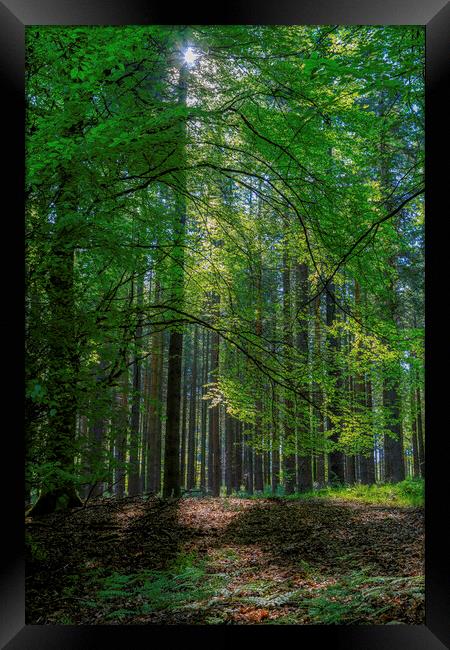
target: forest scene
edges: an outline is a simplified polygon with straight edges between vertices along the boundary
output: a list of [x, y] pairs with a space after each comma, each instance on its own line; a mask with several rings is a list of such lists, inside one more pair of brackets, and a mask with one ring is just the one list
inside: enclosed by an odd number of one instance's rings
[[26, 28], [25, 546], [27, 624], [80, 625], [268, 625], [424, 624], [424, 492], [425, 470], [424, 318], [424, 34], [423, 26], [305, 25], [30, 26]]

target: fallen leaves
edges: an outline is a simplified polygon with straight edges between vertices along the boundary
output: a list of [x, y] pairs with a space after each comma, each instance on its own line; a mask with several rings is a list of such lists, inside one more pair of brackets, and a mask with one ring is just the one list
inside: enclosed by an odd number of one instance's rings
[[[27, 547], [27, 623], [111, 624], [115, 622], [143, 624], [213, 624], [219, 622], [235, 624], [309, 624], [317, 622], [313, 616], [327, 616], [330, 621], [353, 616], [359, 622], [386, 623], [392, 620], [412, 624], [423, 624], [423, 586], [405, 579], [423, 574], [423, 509], [382, 507], [350, 502], [312, 501], [287, 502], [276, 499], [256, 500], [232, 498], [181, 499], [169, 502], [153, 497], [147, 500], [138, 497], [132, 499], [96, 501], [84, 509], [25, 522], [30, 543]], [[213, 597], [138, 616], [125, 602], [119, 602], [113, 612], [92, 601], [92, 584], [113, 574], [131, 575], [141, 571], [162, 571], [179, 557], [192, 552], [206, 561], [205, 579], [218, 581]], [[368, 583], [356, 588], [348, 583], [348, 577], [363, 569], [368, 572]], [[369, 590], [370, 579], [375, 581], [376, 592]], [[365, 594], [363, 601], [358, 600], [361, 588]]]
[[270, 612], [266, 609], [256, 609], [251, 607], [241, 606], [238, 611], [234, 616], [234, 621], [240, 621], [250, 623], [259, 623], [264, 619], [269, 617]]

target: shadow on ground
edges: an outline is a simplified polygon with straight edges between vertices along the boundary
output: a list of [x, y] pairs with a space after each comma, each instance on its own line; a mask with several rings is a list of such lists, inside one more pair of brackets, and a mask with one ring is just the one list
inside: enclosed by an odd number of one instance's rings
[[[289, 588], [328, 588], [336, 579], [362, 569], [374, 576], [417, 576], [423, 574], [423, 509], [385, 507], [320, 500], [297, 501], [224, 498], [187, 499], [168, 501], [156, 498], [101, 499], [84, 509], [65, 514], [52, 515], [27, 522], [26, 624], [94, 624], [111, 622], [95, 599], [96, 589], [116, 575], [116, 581], [127, 581], [122, 600], [130, 596], [150, 606], [138, 608], [139, 614], [128, 613], [114, 622], [149, 624], [180, 623], [261, 622], [262, 617], [290, 623], [293, 607], [278, 605], [266, 608], [258, 606], [258, 602], [273, 602], [267, 599], [267, 590], [282, 596]], [[152, 578], [142, 582], [142, 589], [130, 591], [131, 576], [148, 575]], [[182, 579], [166, 574], [177, 562]], [[160, 585], [159, 591], [143, 591], [145, 584]], [[168, 600], [163, 592], [171, 589], [180, 591], [179, 602], [175, 591]], [[121, 594], [113, 580], [112, 600]], [[152, 598], [161, 603], [151, 611]], [[201, 584], [209, 585], [210, 591], [201, 590]]]
[[411, 575], [423, 573], [423, 512], [419, 509], [393, 508], [383, 508], [358, 504], [311, 501], [292, 502], [281, 501], [256, 503], [254, 507], [242, 511], [227, 527], [221, 536], [219, 544], [240, 544], [249, 546], [256, 545], [271, 555], [271, 561], [283, 567], [289, 564], [298, 566], [299, 561], [303, 561], [323, 572], [332, 574], [363, 566], [370, 566], [375, 575]]

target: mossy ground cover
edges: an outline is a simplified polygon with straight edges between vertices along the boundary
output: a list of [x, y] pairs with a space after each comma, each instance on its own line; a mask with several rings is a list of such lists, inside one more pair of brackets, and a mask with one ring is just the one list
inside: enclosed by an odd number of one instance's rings
[[[381, 483], [369, 485], [358, 484], [351, 486], [340, 486], [328, 487], [300, 493], [285, 495], [282, 490], [275, 497], [290, 500], [309, 500], [319, 498], [334, 499], [373, 504], [400, 506], [423, 507], [425, 496], [425, 482], [421, 479], [407, 479], [396, 484], [388, 483]], [[261, 499], [272, 498], [272, 494], [267, 491], [249, 496], [244, 493], [239, 493], [235, 495], [242, 498]]]
[[27, 623], [42, 624], [384, 624], [394, 623], [421, 624], [424, 618], [423, 556], [423, 508], [364, 502], [360, 499], [306, 498], [295, 499], [189, 498], [170, 501], [158, 499], [101, 499], [82, 510], [27, 521]]
[[381, 484], [363, 485], [359, 484], [351, 486], [326, 488], [312, 492], [285, 497], [286, 499], [311, 498], [317, 497], [321, 498], [340, 499], [350, 501], [358, 501], [364, 503], [372, 504], [419, 507], [424, 505], [424, 481], [415, 479], [409, 479], [396, 484]]

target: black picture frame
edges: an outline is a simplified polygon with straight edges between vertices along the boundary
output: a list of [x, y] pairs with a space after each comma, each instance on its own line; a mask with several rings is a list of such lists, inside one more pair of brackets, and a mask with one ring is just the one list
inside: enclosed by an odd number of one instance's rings
[[[447, 189], [449, 166], [444, 154], [444, 137], [448, 107], [443, 95], [449, 84], [448, 37], [450, 33], [450, 5], [443, 0], [268, 0], [231, 0], [225, 5], [209, 6], [207, 14], [200, 4], [186, 3], [182, 8], [146, 0], [2, 0], [0, 4], [0, 62], [3, 79], [3, 107], [6, 111], [3, 133], [3, 157], [7, 162], [4, 174], [2, 260], [5, 265], [2, 277], [3, 300], [9, 317], [2, 318], [6, 388], [1, 394], [6, 398], [2, 414], [12, 414], [11, 425], [3, 427], [4, 442], [3, 505], [8, 511], [1, 537], [6, 544], [1, 557], [0, 602], [0, 646], [11, 650], [26, 649], [67, 650], [71, 648], [100, 648], [111, 643], [126, 643], [129, 648], [148, 642], [174, 644], [179, 635], [181, 642], [230, 644], [237, 635], [243, 642], [276, 641], [290, 633], [295, 644], [327, 643], [335, 650], [395, 650], [438, 650], [450, 646], [450, 588], [445, 509], [447, 456], [442, 448], [445, 431], [446, 385], [431, 368], [445, 363], [443, 353], [446, 348], [445, 318], [431, 314], [438, 309], [432, 296], [446, 272], [445, 259], [436, 250], [442, 236], [440, 227], [448, 218], [448, 198], [439, 212], [439, 199]], [[19, 414], [23, 412], [23, 338], [24, 144], [24, 72], [25, 68], [24, 35], [26, 25], [111, 25], [148, 23], [161, 24], [402, 24], [424, 25], [426, 29], [426, 356], [427, 433], [426, 530], [426, 624], [418, 626], [149, 626], [41, 626], [24, 624], [25, 573], [24, 569], [23, 470], [24, 449]], [[7, 135], [11, 138], [9, 147], [4, 144]], [[4, 208], [8, 197], [10, 208]]]

